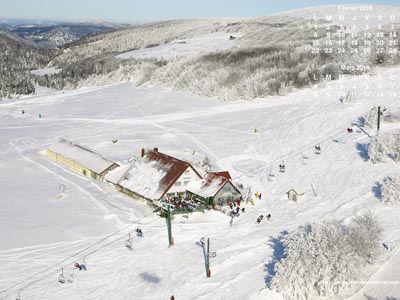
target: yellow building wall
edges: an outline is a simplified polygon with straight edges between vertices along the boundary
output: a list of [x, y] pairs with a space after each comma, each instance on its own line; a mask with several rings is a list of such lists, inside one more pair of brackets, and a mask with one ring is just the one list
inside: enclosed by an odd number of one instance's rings
[[73, 170], [78, 173], [94, 179], [99, 179], [99, 177], [96, 173], [89, 169], [79, 164], [52, 151], [48, 149], [47, 150], [47, 156], [51, 159], [55, 161], [63, 164], [67, 166]]

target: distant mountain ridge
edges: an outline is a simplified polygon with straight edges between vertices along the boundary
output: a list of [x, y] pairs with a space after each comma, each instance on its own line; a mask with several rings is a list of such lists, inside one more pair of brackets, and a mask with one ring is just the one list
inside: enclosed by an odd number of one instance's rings
[[41, 48], [55, 48], [78, 40], [84, 37], [93, 35], [95, 34], [111, 32], [125, 27], [127, 25], [108, 23], [110, 22], [101, 22], [73, 23], [65, 22], [43, 21], [0, 20], [0, 28], [12, 35], [18, 37], [23, 40], [28, 41]]

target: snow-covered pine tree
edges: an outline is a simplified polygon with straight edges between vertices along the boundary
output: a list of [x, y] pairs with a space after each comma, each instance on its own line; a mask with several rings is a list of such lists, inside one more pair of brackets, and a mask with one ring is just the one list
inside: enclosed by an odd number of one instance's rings
[[372, 108], [365, 114], [364, 119], [364, 125], [370, 127], [370, 128], [374, 128], [377, 126], [377, 122], [378, 110], [376, 106], [375, 106]]
[[382, 135], [376, 135], [370, 144], [368, 148], [368, 155], [370, 159], [373, 163], [384, 162], [387, 156], [388, 149], [387, 149], [385, 144], [384, 141], [384, 136], [382, 139]]
[[285, 299], [312, 299], [318, 296], [328, 297], [338, 295], [341, 291], [350, 287], [349, 282], [356, 278], [369, 255], [376, 255], [378, 248], [378, 243], [381, 231], [374, 216], [370, 212], [355, 218], [348, 227], [335, 221], [327, 221], [320, 224], [309, 224], [296, 230], [288, 235], [284, 240], [284, 258], [275, 265], [275, 276], [272, 280], [272, 285], [278, 292], [282, 293]]
[[385, 162], [388, 157], [396, 162], [400, 160], [400, 132], [390, 132], [388, 133], [381, 133], [375, 136], [368, 148], [368, 154], [370, 158], [373, 163], [381, 162]]
[[208, 159], [207, 155], [201, 163], [201, 166], [204, 172], [208, 172], [210, 171], [212, 166], [209, 157]]
[[354, 217], [349, 227], [350, 235], [350, 240], [354, 250], [358, 257], [362, 258], [364, 260], [364, 264], [368, 261], [370, 256], [374, 257], [378, 254], [380, 242], [379, 241], [382, 231], [382, 229], [378, 223], [375, 216], [372, 212], [368, 211], [362, 215]]
[[393, 205], [400, 204], [400, 176], [393, 176], [395, 177], [391, 177], [385, 178], [384, 182], [383, 182], [381, 190], [382, 200], [385, 204], [389, 205]]

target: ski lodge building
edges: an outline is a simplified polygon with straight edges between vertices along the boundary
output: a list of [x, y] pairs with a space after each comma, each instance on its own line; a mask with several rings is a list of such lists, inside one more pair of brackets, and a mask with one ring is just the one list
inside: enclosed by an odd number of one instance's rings
[[142, 149], [141, 154], [141, 158], [134, 162], [128, 165], [120, 167], [109, 173], [105, 178], [105, 180], [115, 185], [118, 190], [128, 195], [138, 197], [155, 205], [164, 197], [171, 197], [184, 194], [190, 181], [203, 179], [199, 173], [190, 163], [159, 152], [157, 147], [152, 150], [148, 150]]
[[73, 143], [64, 139], [60, 139], [58, 142], [47, 148], [47, 156], [51, 159], [62, 164], [67, 166], [76, 172], [97, 180], [103, 179], [106, 174], [119, 166], [117, 163], [112, 161], [93, 151], [78, 144]]
[[229, 172], [208, 172], [201, 181], [194, 181], [189, 184], [187, 191], [187, 195], [191, 198], [204, 203], [213, 207], [217, 206], [215, 205], [221, 206], [230, 202], [235, 202], [241, 198], [241, 194], [239, 190], [235, 187], [231, 181], [231, 177]]
[[231, 181], [231, 175], [227, 172], [209, 172], [203, 177], [190, 163], [159, 152], [158, 148], [141, 150], [141, 157], [129, 164], [121, 166], [116, 163], [89, 149], [61, 138], [58, 142], [47, 148], [47, 156], [53, 160], [67, 166], [78, 173], [97, 180], [104, 180], [114, 185], [117, 190], [132, 197], [142, 200], [165, 211], [169, 207], [174, 209], [182, 205], [181, 201], [183, 197], [193, 205], [197, 204], [215, 207], [224, 205], [237, 200], [241, 198], [241, 194]]

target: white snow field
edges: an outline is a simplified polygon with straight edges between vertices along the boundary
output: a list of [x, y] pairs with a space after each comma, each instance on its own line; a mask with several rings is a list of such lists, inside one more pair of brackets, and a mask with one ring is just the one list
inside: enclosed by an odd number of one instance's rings
[[[170, 60], [212, 52], [226, 50], [235, 46], [235, 39], [240, 36], [240, 33], [223, 33], [219, 32], [217, 33], [209, 34], [191, 38], [172, 41], [169, 43], [148, 48], [140, 49], [127, 52], [117, 55], [117, 57], [123, 59], [134, 58], [139, 59], [154, 58], [164, 60]], [[230, 39], [231, 35], [234, 39]]]
[[[366, 159], [366, 145], [376, 133], [375, 129], [359, 128], [354, 124], [375, 104], [395, 109], [399, 107], [400, 88], [398, 84], [400, 68], [376, 70], [377, 75], [350, 78], [295, 92], [287, 96], [230, 103], [196, 97], [153, 86], [136, 87], [129, 83], [0, 101], [0, 299], [16, 299], [19, 292], [21, 299], [139, 299], [152, 300], [169, 299], [171, 295], [183, 300], [230, 299], [235, 300], [282, 299], [281, 295], [268, 288], [268, 267], [279, 249], [274, 249], [271, 239], [306, 223], [333, 219], [344, 221], [366, 210], [373, 210], [384, 229], [383, 240], [396, 250], [382, 254], [373, 265], [360, 274], [360, 282], [348, 296], [354, 299], [400, 297], [400, 251], [400, 208], [386, 206], [376, 196], [373, 187], [384, 178], [399, 171], [399, 165], [393, 162], [373, 164]], [[133, 156], [139, 156], [142, 147], [158, 147], [160, 151], [179, 158], [198, 160], [208, 156], [216, 170], [229, 170], [234, 180], [262, 193], [262, 200], [256, 200], [255, 205], [244, 204], [246, 211], [229, 226], [229, 217], [217, 211], [190, 214], [188, 218], [177, 216], [173, 219], [172, 229], [175, 245], [169, 248], [166, 221], [155, 214], [146, 204], [117, 192], [111, 185], [76, 174], [65, 167], [47, 159], [43, 151], [62, 137], [95, 150], [109, 158], [124, 163]], [[211, 261], [211, 278], [206, 277], [203, 251], [198, 242], [202, 236], [211, 239], [211, 250], [218, 254]], [[74, 271], [74, 282], [58, 283], [61, 267], [68, 278], [75, 262], [81, 262], [85, 256], [88, 271]], [[302, 203], [289, 202], [285, 193], [292, 188], [306, 193]], [[144, 237], [133, 236], [133, 250], [128, 250], [124, 245], [127, 235], [139, 226], [143, 229]], [[338, 100], [341, 92], [360, 92], [352, 104], [343, 104]], [[400, 128], [400, 123], [382, 124], [382, 132]], [[255, 224], [258, 215], [272, 214], [271, 220]], [[281, 174], [277, 167], [283, 160], [287, 171]], [[318, 143], [323, 152], [319, 156], [313, 152]], [[347, 127], [353, 127], [354, 133], [346, 133]]]

